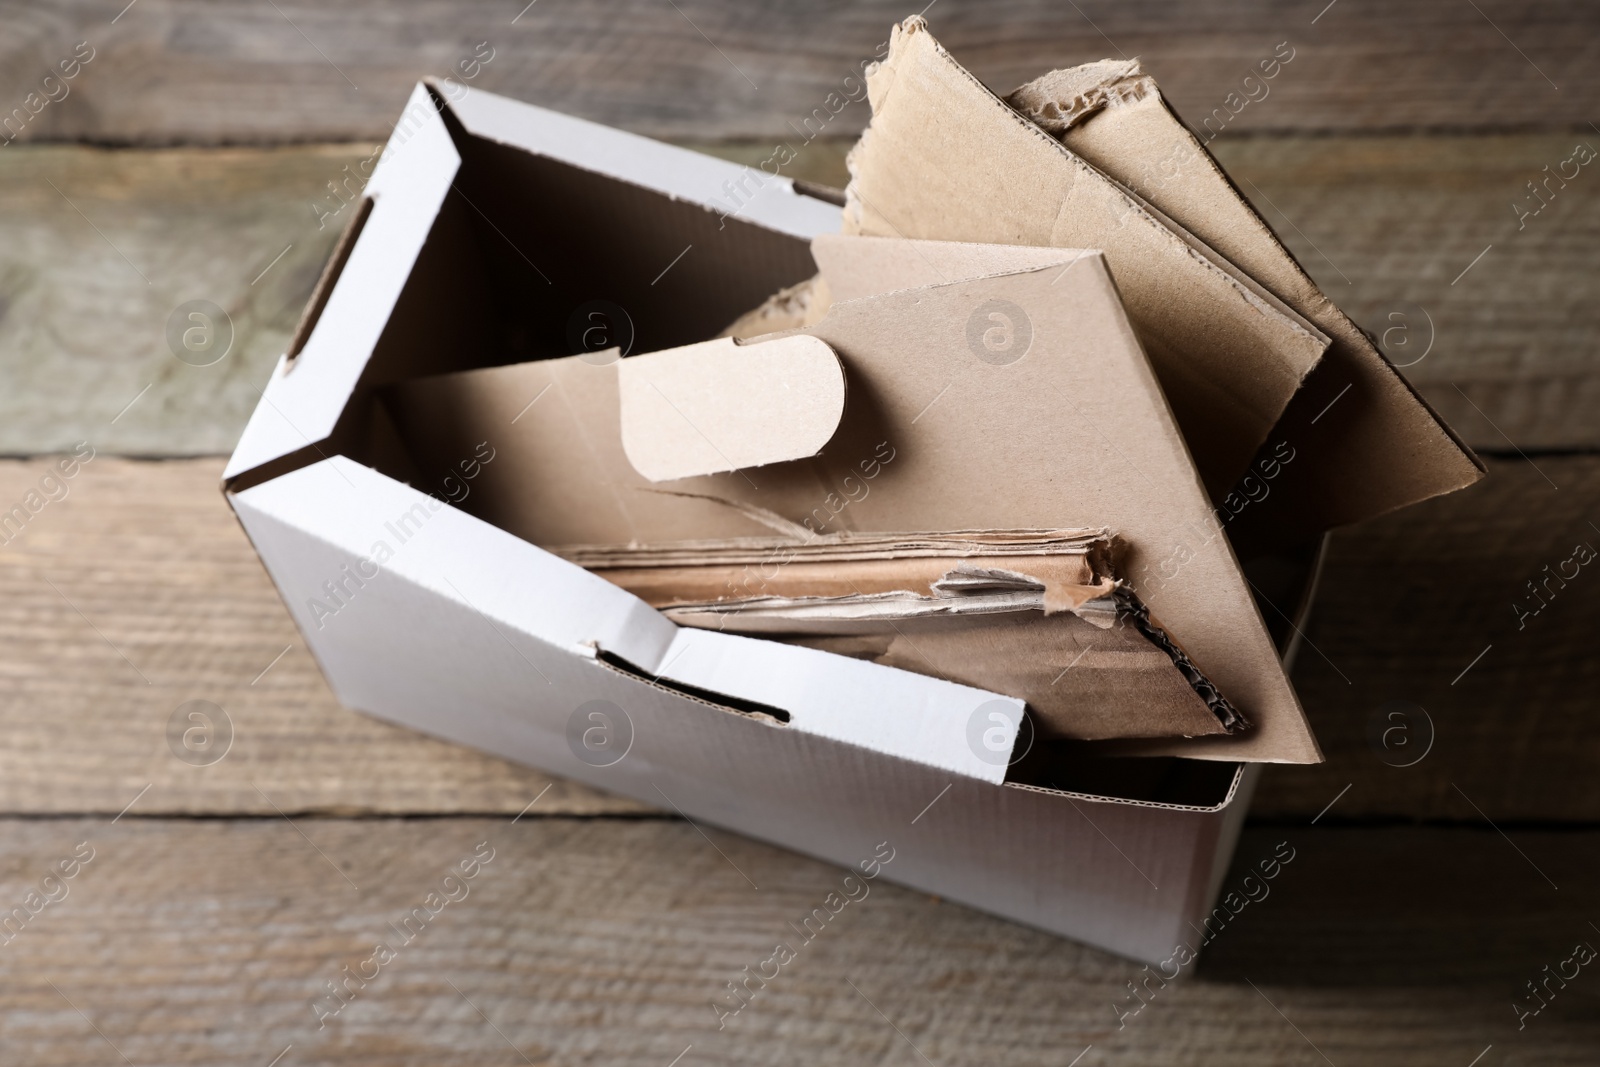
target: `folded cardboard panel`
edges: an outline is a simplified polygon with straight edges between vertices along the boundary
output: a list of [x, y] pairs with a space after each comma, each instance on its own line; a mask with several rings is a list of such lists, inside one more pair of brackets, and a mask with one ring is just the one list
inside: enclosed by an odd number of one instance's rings
[[1321, 531], [1468, 486], [1483, 475], [1482, 465], [1363, 333], [1315, 284], [1199, 140], [1170, 108], [1157, 86], [1136, 61], [1108, 62], [1054, 72], [1014, 91], [1007, 102], [1060, 140], [1071, 152], [1171, 217], [1327, 334], [1331, 342], [1323, 360], [1292, 401], [1275, 433], [1303, 444], [1306, 460], [1298, 478], [1286, 482], [1254, 520], [1267, 526]]
[[[553, 487], [532, 514], [517, 515], [518, 494], [489, 491], [517, 450], [572, 442], [624, 456], [617, 367], [571, 356], [570, 322], [598, 300], [620, 348], [651, 352], [705, 341], [775, 290], [801, 282], [817, 269], [807, 240], [836, 227], [838, 209], [767, 176], [756, 194], [729, 205], [726, 188], [750, 181], [742, 169], [475, 92], [451, 105], [421, 86], [372, 182], [373, 196], [227, 468], [228, 496], [340, 700], [354, 708], [849, 865], [887, 840], [899, 853], [886, 877], [1145, 960], [1166, 959], [1208, 908], [1230, 855], [1251, 776], [1232, 762], [1103, 758], [1081, 751], [1022, 776], [1050, 747], [1021, 744], [1022, 700], [800, 645], [678, 627], [639, 598], [537, 545], [603, 541], [650, 506], [673, 537], [761, 533], [761, 526], [706, 501], [619, 499], [615, 479]], [[855, 471], [895, 434], [928, 442], [897, 457], [851, 517], [863, 529], [1122, 525], [1150, 545], [1187, 523], [1215, 527], [1198, 475], [1097, 255], [1060, 259], [840, 303], [811, 331], [844, 361], [852, 411], [820, 460], [756, 468], [762, 481], [807, 497], [832, 491], [830, 461]], [[1267, 759], [1316, 759], [1316, 751], [1225, 539], [1210, 538], [1156, 606], [1180, 617], [1260, 721], [1239, 751]], [[456, 456], [444, 423], [398, 428], [379, 395], [401, 396], [429, 375], [489, 375], [503, 365], [536, 389], [488, 391], [495, 430]], [[991, 364], [967, 340], [973, 311], [996, 299], [1025, 308], [1038, 325], [1035, 357]], [[631, 740], [619, 760], [598, 766], [582, 741], [591, 702], [603, 701]], [[929, 363], [914, 396], [890, 363], [917, 351], [968, 379], [943, 410], [928, 405], [948, 376]], [[1025, 438], [1041, 426], [1120, 474], [1059, 470], [1060, 440]], [[1088, 373], [1084, 328], [1121, 353], [1105, 372]], [[1269, 378], [1298, 382], [1309, 347]], [[1217, 603], [1205, 613], [1177, 590], [1191, 583]], [[744, 473], [705, 474], [725, 498]], [[911, 491], [924, 478], [950, 487], [947, 499]], [[997, 746], [975, 742], [973, 730], [1000, 732]], [[1038, 386], [1017, 410], [1015, 383]], [[1030, 476], [1054, 489], [1018, 493]], [[969, 462], [975, 444], [990, 474]]]

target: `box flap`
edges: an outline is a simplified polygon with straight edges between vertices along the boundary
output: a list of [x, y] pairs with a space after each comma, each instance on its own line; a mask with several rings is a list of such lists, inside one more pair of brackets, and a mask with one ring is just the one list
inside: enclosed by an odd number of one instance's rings
[[762, 466], [816, 455], [834, 434], [844, 410], [846, 381], [839, 360], [825, 342], [802, 335], [741, 344], [728, 337], [617, 361], [622, 444], [633, 468], [654, 482]]
[[1048, 74], [1014, 92], [1008, 100], [1061, 139], [1065, 146], [1163, 211], [1324, 331], [1332, 340], [1326, 357], [1284, 414], [1277, 436], [1294, 440], [1304, 457], [1292, 478], [1277, 487], [1269, 504], [1276, 522], [1292, 521], [1297, 528], [1318, 530], [1372, 516], [1471, 484], [1483, 475], [1481, 464], [1388, 362], [1368, 337], [1319, 289], [1193, 133], [1170, 108], [1154, 82], [1136, 62], [1105, 62]]
[[762, 170], [740, 166], [700, 153], [500, 96], [452, 84], [452, 111], [472, 134], [665, 193], [672, 198], [698, 204], [727, 218], [734, 217], [801, 238], [840, 229], [838, 207], [800, 192], [791, 179]]

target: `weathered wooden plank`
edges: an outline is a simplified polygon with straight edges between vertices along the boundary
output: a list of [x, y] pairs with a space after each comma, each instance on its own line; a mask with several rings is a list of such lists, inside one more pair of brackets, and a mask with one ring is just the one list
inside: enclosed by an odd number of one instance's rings
[[[119, 16], [117, 3], [7, 3], [0, 100], [6, 109], [38, 107], [43, 79], [84, 40], [94, 52], [60, 100], [24, 116], [23, 137], [143, 143], [254, 143], [381, 138], [418, 77], [473, 74], [472, 83], [615, 125], [670, 136], [787, 138], [817, 109], [844, 133], [859, 130], [867, 108], [829, 103], [828, 93], [860, 96], [859, 70], [912, 8], [883, 0], [855, 3], [580, 2], [546, 6], [479, 0], [346, 3], [143, 0]], [[1282, 5], [1271, 0], [1015, 2], [999, 7], [970, 0], [945, 0], [927, 12], [934, 32], [977, 75], [1002, 93], [1052, 68], [1117, 55], [1141, 57], [1182, 110], [1199, 117], [1253, 94], [1228, 125], [1241, 130], [1566, 126], [1586, 123], [1600, 76], [1590, 54], [1597, 14], [1585, 6], [1558, 2], [1400, 5], [1368, 0]], [[1280, 44], [1291, 61], [1267, 87], [1243, 82]]]
[[[283, 811], [517, 812], [549, 785], [541, 810], [620, 814], [648, 809], [351, 713], [334, 700], [220, 492], [221, 460], [135, 462], [97, 455], [69, 479], [45, 480], [55, 461], [0, 461], [0, 507], [41, 505], [17, 533], [14, 519], [0, 533], [0, 667], [6, 698], [0, 701], [0, 812], [117, 812], [148, 785], [139, 805], [143, 811], [270, 814]], [[197, 699], [217, 704], [215, 743], [183, 761], [182, 732], [207, 726], [179, 707]], [[231, 727], [231, 748], [217, 747]]]
[[1600, 445], [1600, 384], [1594, 353], [1600, 345], [1600, 303], [1595, 300], [1600, 254], [1600, 175], [1568, 162], [1569, 183], [1556, 178], [1538, 194], [1550, 202], [1535, 215], [1518, 216], [1545, 203], [1528, 190], [1571, 159], [1580, 142], [1600, 152], [1600, 136], [1588, 130], [1581, 134], [1536, 136], [1218, 139], [1212, 147], [1242, 189], [1334, 302], [1381, 339], [1390, 358], [1467, 441], [1484, 448], [1557, 448]]
[[[123, 454], [174, 455], [229, 451], [296, 321], [342, 217], [320, 227], [312, 204], [327, 199], [326, 184], [371, 149], [321, 146], [266, 150], [103, 151], [78, 147], [14, 147], [0, 154], [0, 455], [69, 449], [80, 439]], [[1218, 139], [1216, 152], [1332, 297], [1386, 341], [1392, 356], [1471, 444], [1492, 447], [1575, 447], [1600, 446], [1600, 378], [1591, 355], [1600, 343], [1600, 303], [1591, 295], [1600, 261], [1600, 195], [1587, 192], [1583, 175], [1520, 231], [1509, 204], [1545, 163], [1567, 159], [1575, 139], [1565, 134], [1494, 137]], [[209, 300], [229, 315], [234, 333], [232, 351], [213, 366], [192, 366], [175, 356], [166, 328], [178, 307], [192, 300]], [[791, 169], [795, 176], [841, 185], [845, 142], [818, 140]], [[762, 145], [699, 145], [727, 158], [756, 164], [771, 151]], [[1457, 282], [1457, 276], [1491, 243], [1494, 247]]]
[[[210, 152], [120, 152], [57, 147], [8, 149], [0, 157], [0, 453], [69, 450], [82, 439], [105, 451], [156, 455], [231, 450], [289, 336], [337, 235], [337, 223], [319, 230], [307, 203], [357, 152], [344, 146], [274, 150], [223, 149]], [[216, 305], [212, 352], [189, 355], [182, 343], [184, 330], [207, 324], [189, 319], [178, 308], [199, 299]], [[222, 347], [223, 332], [231, 320], [232, 347]], [[168, 323], [176, 324], [178, 345], [169, 344]]]
[[[8, 1062], [54, 1065], [128, 1062], [364, 1065], [526, 1063], [635, 1065], [876, 1063], [1135, 1064], [1421, 1064], [1591, 1064], [1600, 1033], [1587, 969], [1519, 1031], [1511, 1001], [1582, 941], [1596, 942], [1584, 908], [1600, 885], [1595, 834], [1519, 833], [1516, 840], [1562, 888], [1554, 892], [1493, 831], [1272, 829], [1246, 832], [1231, 883], [1286, 840], [1295, 858], [1218, 932], [1208, 958], [1165, 987], [1137, 965], [878, 881], [804, 943], [793, 926], [840, 888], [843, 871], [708, 828], [709, 841], [683, 822], [544, 819], [339, 820], [128, 819], [5, 821], [0, 835], [0, 902], [13, 907], [82, 842], [95, 851], [60, 898], [0, 947], [1, 1034]], [[782, 943], [796, 954], [720, 1031], [713, 1004]], [[457, 896], [426, 923], [396, 932], [430, 892]], [[451, 866], [492, 849], [471, 880], [444, 884]], [[901, 848], [940, 832], [936, 818], [907, 829]], [[328, 992], [351, 968], [369, 979], [349, 978], [342, 1004]], [[375, 972], [368, 961], [381, 941], [396, 953]], [[1135, 1015], [1134, 981], [1149, 1000]]]
[[[100, 456], [68, 483], [68, 498], [46, 505], [0, 553], [0, 660], [11, 698], [0, 703], [0, 813], [115, 812], [148, 783], [141, 811], [272, 815], [274, 804], [289, 812], [518, 812], [550, 779], [344, 711], [335, 702], [216, 488], [220, 460], [136, 462]], [[1465, 822], [1600, 820], [1600, 735], [1592, 725], [1597, 666], [1586, 650], [1600, 607], [1586, 570], [1519, 633], [1510, 606], [1525, 581], [1570, 555], [1573, 540], [1600, 541], [1587, 516], [1600, 516], [1600, 456], [1536, 460], [1560, 491], [1523, 460], [1492, 460], [1491, 478], [1473, 489], [1337, 535], [1295, 680], [1330, 762], [1319, 767], [1269, 767], [1253, 810], [1259, 819], [1310, 819], [1351, 784], [1326, 817], [1425, 818]], [[214, 766], [187, 766], [167, 746], [167, 725], [181, 704], [199, 698], [224, 707], [235, 729], [234, 748]], [[1421, 745], [1421, 721], [1375, 748], [1368, 731], [1373, 715], [1392, 700], [1412, 700], [1428, 710], [1438, 737], [1427, 757], [1407, 769], [1394, 768]], [[558, 812], [637, 812], [638, 805], [559, 782], [540, 804]], [[0, 461], [0, 503], [22, 501], [48, 466], [38, 461]], [[1456, 685], [1451, 681], [1490, 643], [1495, 645]], [[1374, 573], [1391, 583], [1375, 593], [1365, 592]]]
[[[1294, 680], [1328, 760], [1323, 766], [1267, 769], [1255, 811], [1264, 815], [1310, 818], [1349, 785], [1328, 818], [1396, 815], [1481, 822], [1600, 817], [1600, 736], [1595, 717], [1600, 668], [1591, 646], [1600, 626], [1600, 568], [1580, 561], [1600, 548], [1600, 456], [1491, 459], [1489, 477], [1471, 489], [1335, 534]], [[1536, 599], [1526, 583], [1551, 583]], [[1576, 545], [1594, 546], [1574, 557]]]

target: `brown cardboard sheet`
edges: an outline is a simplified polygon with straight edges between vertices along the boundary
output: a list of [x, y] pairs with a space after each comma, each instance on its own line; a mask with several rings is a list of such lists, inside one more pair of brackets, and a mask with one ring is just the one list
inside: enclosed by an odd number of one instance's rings
[[1355, 521], [1469, 485], [1482, 476], [1482, 467], [1353, 322], [1314, 283], [1200, 141], [1178, 117], [1137, 61], [1105, 61], [1051, 72], [1014, 91], [1006, 100], [1070, 150], [1173, 219], [1327, 334], [1332, 342], [1323, 360], [1290, 405], [1273, 436], [1292, 441], [1304, 457], [1293, 478], [1284, 480], [1263, 508], [1263, 521], [1304, 532]]
[[1169, 656], [1130, 624], [1099, 628], [1076, 616], [1067, 614], [1047, 617], [1008, 615], [964, 622], [960, 629], [905, 623], [880, 635], [789, 637], [785, 640], [1025, 698], [1038, 736], [1049, 739], [1095, 741], [1135, 738], [1185, 738], [1226, 735], [1226, 726], [1176, 668]]
[[1220, 500], [1243, 473], [1328, 345], [1328, 336], [1197, 239], [1077, 156], [985, 88], [935, 41], [920, 16], [895, 28], [888, 57], [869, 77], [872, 122], [848, 157], [852, 174], [843, 221], [846, 234], [1105, 250], [1124, 302], [1213, 497]]
[[[849, 384], [841, 429], [814, 459], [684, 479], [662, 493], [628, 463], [621, 445], [617, 371], [574, 356], [403, 382], [386, 393], [401, 434], [422, 472], [488, 440], [498, 451], [459, 506], [537, 545], [642, 543], [764, 535], [769, 525], [720, 500], [766, 510], [817, 533], [1107, 527], [1126, 545], [1119, 567], [1152, 614], [1253, 727], [1240, 735], [1171, 743], [1180, 754], [1227, 760], [1314, 762], [1321, 758], [1226, 538], [1194, 534], [1215, 531], [1216, 519], [1187, 447], [1120, 301], [1104, 256], [1071, 252], [1042, 267], [1035, 249], [1019, 249], [1020, 270], [833, 304], [822, 322], [805, 330], [837, 352]], [[997, 307], [1014, 321], [1001, 357], [986, 341]], [[1161, 565], [1184, 547], [1181, 573], [1165, 576]], [[1024, 661], [1033, 652], [1016, 645], [995, 652]]]

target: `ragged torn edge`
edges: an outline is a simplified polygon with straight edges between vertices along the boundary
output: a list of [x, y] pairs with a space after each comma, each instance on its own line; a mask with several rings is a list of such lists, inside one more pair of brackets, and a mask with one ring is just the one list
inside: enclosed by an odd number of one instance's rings
[[810, 278], [778, 291], [757, 307], [745, 313], [716, 335], [742, 341], [763, 335], [811, 326], [822, 320], [832, 303], [827, 284], [820, 273]]
[[[1047, 615], [1069, 612], [1104, 630], [1116, 622], [1113, 536], [1108, 529], [1034, 530], [966, 530], [937, 532], [816, 534], [764, 508], [707, 494], [664, 492], [734, 508], [748, 519], [777, 531], [781, 537], [741, 537], [648, 544], [551, 546], [549, 550], [634, 592], [679, 624], [749, 633], [832, 632], [858, 625], [917, 618], [1039, 611]], [[763, 579], [761, 592], [736, 591], [735, 578], [755, 566], [780, 568], [791, 563], [803, 568], [787, 588], [770, 588], [771, 579]], [[866, 589], [835, 572], [853, 563], [902, 565], [899, 573], [860, 575]], [[805, 577], [804, 568], [820, 566], [835, 577]], [[726, 577], [728, 593], [709, 595]], [[842, 584], [852, 592], [823, 592]]]
[[1148, 609], [1131, 589], [1120, 583], [1114, 594], [1118, 607], [1118, 617], [1127, 621], [1154, 645], [1165, 652], [1196, 694], [1206, 703], [1228, 734], [1242, 733], [1250, 728], [1250, 722], [1216, 687], [1200, 670], [1171, 636], [1151, 618]]
[[[1033, 592], [959, 594], [928, 597], [908, 592], [873, 594], [843, 598], [811, 597], [758, 597], [736, 602], [706, 602], [661, 608], [663, 614], [679, 625], [777, 637], [852, 632], [850, 624], [905, 621], [943, 616], [957, 617], [1046, 610], [1042, 586]], [[1131, 589], [1121, 582], [1112, 582], [1109, 592], [1064, 609], [1102, 629], [1121, 624], [1130, 625], [1169, 659], [1192, 690], [1201, 698], [1228, 735], [1249, 730], [1251, 723], [1213, 684], [1172, 637], [1150, 617], [1148, 610]]]
[[[943, 44], [934, 39], [935, 51], [1007, 114], [1066, 155], [1071, 164], [1103, 178], [1127, 198], [1130, 212], [1139, 214], [1184, 246], [1188, 255], [1219, 276], [1257, 313], [1266, 314], [1268, 309], [1286, 319], [1291, 327], [1327, 349], [1332, 340], [1316, 325], [1255, 282], [1247, 274], [1141, 196], [1072, 151], [1061, 140], [1062, 133], [1112, 102], [1133, 102], [1135, 89], [1112, 69], [1123, 65], [1116, 61], [1104, 61], [1050, 72], [1013, 93], [1012, 97], [1057, 75], [1071, 78], [1077, 70], [1091, 69], [1090, 81], [1107, 71], [1102, 87], [1108, 89], [1101, 106], [1082, 111], [1057, 131], [1051, 131], [1006, 98], [999, 97], [950, 54]], [[863, 208], [872, 208], [861, 199], [857, 180], [872, 133], [871, 120], [845, 158], [849, 177], [843, 214], [856, 233], [861, 231]], [[900, 35], [928, 31], [926, 20], [918, 14], [896, 26], [891, 36], [891, 49], [885, 67], [893, 60]], [[1159, 92], [1157, 84], [1140, 69], [1138, 76], [1128, 73], [1128, 80], [1144, 79], [1139, 93]]]
[[[904, 593], [872, 595], [854, 598], [842, 617], [839, 598], [752, 598], [740, 606], [724, 603], [687, 604], [662, 610], [664, 614], [678, 624], [751, 633], [785, 634], [837, 632], [839, 623], [893, 618], [901, 621], [938, 615], [972, 615], [1044, 610], [1041, 592], [1028, 595], [922, 597]], [[1103, 630], [1117, 624], [1129, 624], [1168, 659], [1229, 735], [1241, 734], [1252, 727], [1248, 719], [1230, 702], [1190, 658], [1181, 646], [1151, 618], [1146, 606], [1127, 585], [1116, 581], [1108, 594], [1065, 609]], [[758, 625], [729, 626], [731, 616], [768, 616], [770, 627]], [[849, 619], [849, 608], [856, 608], [860, 615]]]
[[981, 592], [949, 590], [948, 581], [961, 573], [959, 567], [934, 584], [936, 595], [929, 596], [906, 590], [833, 597], [762, 597], [668, 605], [660, 609], [669, 619], [681, 625], [753, 634], [832, 633], [853, 632], [853, 627], [941, 617], [954, 618], [1039, 611], [1049, 615], [1067, 611], [1101, 629], [1109, 629], [1117, 620], [1117, 605], [1111, 595], [1115, 584], [1104, 594], [1061, 598], [1064, 605], [1052, 611], [1045, 606], [1051, 599], [1043, 582], [1021, 575], [1031, 588], [1001, 590], [993, 587]]
[[[1250, 729], [1250, 722], [1203, 673], [1182, 648], [1152, 617], [1136, 593], [1122, 581], [1107, 577], [1102, 594], [1068, 603], [1050, 595], [1048, 583], [1009, 568], [978, 568], [965, 571], [959, 565], [933, 585], [936, 597], [899, 593], [899, 606], [906, 607], [914, 597], [927, 612], [949, 612], [963, 598], [962, 590], [1009, 585], [1010, 605], [993, 604], [996, 610], [1043, 610], [1047, 615], [1067, 610], [1102, 630], [1125, 620], [1168, 657], [1230, 735]], [[777, 513], [757, 505], [713, 495], [676, 490], [644, 489], [640, 490], [697, 500], [732, 508], [752, 521], [802, 545], [849, 546], [851, 533], [820, 534]], [[627, 556], [651, 551], [646, 545], [623, 546], [573, 546], [550, 549], [580, 565], [596, 569], [619, 565]], [[679, 623], [694, 625], [693, 616], [702, 615], [699, 625], [722, 629], [733, 603], [706, 603], [678, 606], [662, 612]], [[1111, 565], [1116, 539], [1108, 529], [1077, 531], [1095, 541], [1104, 540], [1108, 556], [1090, 559], [1096, 571]], [[1025, 531], [952, 531], [931, 536], [942, 539], [960, 539], [964, 534], [997, 537], [1022, 535]], [[778, 598], [750, 598], [745, 606], [778, 608]], [[1003, 545], [991, 542], [980, 547], [983, 555], [1006, 555]], [[876, 599], [878, 608], [890, 607], [889, 597], [860, 597], [864, 608]], [[885, 535], [856, 535], [855, 539], [873, 542]], [[759, 554], [761, 539], [749, 538], [751, 549]], [[789, 598], [786, 608], [798, 608], [800, 598]], [[807, 598], [820, 607], [831, 598]], [[1024, 591], [1017, 586], [1030, 582], [1038, 589]], [[677, 547], [692, 550], [690, 541]]]
[[1143, 72], [1139, 59], [1129, 60], [1104, 60], [1048, 72], [1020, 87], [1004, 98], [1006, 103], [1047, 132], [1058, 137], [1089, 116], [1103, 109], [1140, 101], [1157, 90], [1155, 80]]

